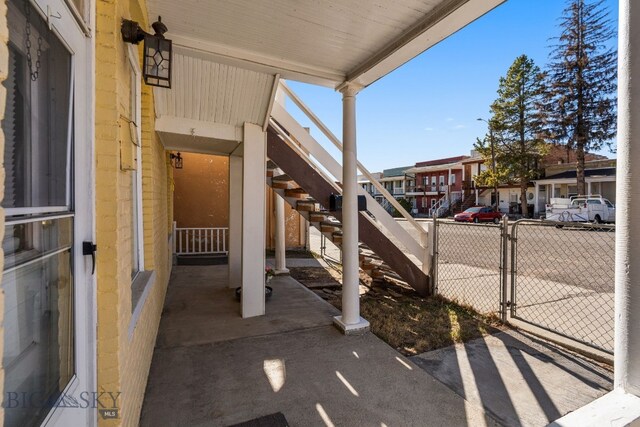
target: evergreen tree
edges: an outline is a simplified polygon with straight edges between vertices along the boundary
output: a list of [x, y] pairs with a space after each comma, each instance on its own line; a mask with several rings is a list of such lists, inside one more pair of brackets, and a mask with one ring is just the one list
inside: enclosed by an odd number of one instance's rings
[[525, 55], [520, 55], [512, 64], [505, 77], [501, 77], [499, 82], [498, 97], [491, 106], [492, 117], [489, 121], [489, 137], [478, 141], [475, 147], [485, 159], [487, 163], [491, 162], [491, 146], [493, 142], [496, 167], [495, 173], [490, 168], [481, 175], [481, 180], [493, 182], [511, 181], [519, 184], [521, 209], [523, 215], [527, 215], [527, 189], [529, 181], [538, 177], [538, 161], [546, 152], [546, 144], [541, 137], [543, 129], [541, 105], [544, 77], [539, 68]]
[[600, 149], [604, 146], [612, 147], [616, 129], [616, 99], [617, 55], [615, 50], [607, 45], [615, 34], [602, 0], [589, 3], [584, 0], [569, 0], [560, 22], [561, 34], [557, 39], [557, 44], [551, 55], [547, 73], [546, 110], [546, 129], [548, 137], [553, 142], [566, 145], [567, 150], [576, 150], [576, 165], [578, 193], [585, 194], [585, 152]]

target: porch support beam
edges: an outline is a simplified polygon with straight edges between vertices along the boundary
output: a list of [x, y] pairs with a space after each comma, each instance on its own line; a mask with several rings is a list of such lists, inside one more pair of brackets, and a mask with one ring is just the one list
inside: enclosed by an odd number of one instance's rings
[[640, 263], [637, 258], [640, 253], [640, 229], [637, 225], [637, 213], [640, 208], [640, 181], [636, 178], [640, 172], [640, 146], [636, 143], [640, 135], [640, 121], [636, 120], [640, 112], [640, 85], [634, 84], [635, 76], [640, 75], [640, 2], [629, 0], [621, 0], [619, 13], [618, 98], [618, 146], [616, 206], [615, 297], [615, 338], [614, 359], [615, 371], [614, 386], [640, 397], [640, 309]]
[[343, 179], [342, 216], [343, 235], [342, 242], [343, 265], [342, 282], [342, 315], [334, 318], [334, 324], [346, 334], [361, 332], [369, 329], [369, 322], [360, 317], [359, 282], [358, 224], [358, 214], [357, 197], [358, 193], [357, 172], [356, 117], [356, 95], [361, 88], [356, 85], [349, 85], [342, 88], [343, 100], [343, 158], [342, 175]]
[[640, 136], [640, 122], [636, 120], [640, 111], [640, 86], [634, 83], [633, 76], [640, 75], [640, 3], [635, 0], [620, 0], [618, 50], [618, 106], [617, 167], [616, 210], [615, 291], [614, 390], [589, 404], [555, 421], [552, 426], [564, 426], [638, 425], [640, 421], [640, 309], [640, 263], [636, 261], [640, 252], [640, 228], [635, 226], [636, 213], [640, 207], [640, 181], [636, 178], [640, 171], [640, 145], [635, 143]]
[[229, 158], [229, 250], [228, 257], [229, 287], [234, 288], [242, 286], [242, 220], [243, 168], [243, 158], [232, 154]]
[[285, 213], [285, 200], [276, 192], [274, 197], [275, 213], [275, 275], [287, 274], [290, 272], [286, 267], [286, 256]]
[[244, 123], [244, 141], [242, 179], [243, 190], [242, 197], [242, 318], [265, 315], [265, 248], [266, 222], [266, 134], [259, 125]]

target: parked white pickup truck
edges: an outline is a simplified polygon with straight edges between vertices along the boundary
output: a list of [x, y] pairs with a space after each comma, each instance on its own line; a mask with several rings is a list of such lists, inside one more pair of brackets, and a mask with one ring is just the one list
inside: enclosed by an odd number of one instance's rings
[[552, 198], [551, 203], [546, 205], [546, 220], [564, 222], [593, 222], [598, 223], [615, 222], [615, 207], [606, 199], [599, 195], [590, 195], [588, 196], [574, 196], [569, 199], [563, 198]]

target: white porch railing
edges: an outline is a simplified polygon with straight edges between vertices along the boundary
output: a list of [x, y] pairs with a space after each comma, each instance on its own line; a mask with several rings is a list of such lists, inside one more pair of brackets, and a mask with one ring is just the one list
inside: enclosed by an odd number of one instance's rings
[[[426, 230], [411, 217], [393, 196], [361, 163], [356, 162], [360, 173], [366, 177], [375, 188], [375, 196], [379, 194], [385, 198], [387, 203], [397, 209], [413, 228], [411, 234], [394, 220], [384, 208], [379, 204], [363, 189], [359, 186], [359, 193], [364, 195], [367, 199], [367, 208], [374, 217], [379, 226], [383, 227], [390, 233], [413, 255], [423, 264], [423, 270], [428, 271], [430, 264], [430, 254], [429, 241]], [[331, 156], [279, 103], [273, 105], [271, 125], [275, 128], [286, 143], [331, 183], [339, 195], [342, 190], [335, 182], [342, 182], [342, 165]], [[279, 90], [290, 98], [296, 105], [338, 150], [342, 151], [342, 143], [298, 97], [282, 81], [279, 86]], [[291, 134], [296, 136], [296, 141], [292, 140], [288, 133], [283, 131], [279, 124], [288, 130]]]
[[189, 228], [174, 228], [174, 252], [178, 255], [200, 255], [223, 254], [227, 254], [227, 235], [228, 227], [196, 228], [191, 227]]

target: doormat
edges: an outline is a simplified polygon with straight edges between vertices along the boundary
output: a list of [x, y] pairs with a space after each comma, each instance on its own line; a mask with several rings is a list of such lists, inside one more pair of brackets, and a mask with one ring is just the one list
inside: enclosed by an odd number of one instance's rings
[[286, 419], [282, 413], [278, 412], [273, 414], [268, 415], [244, 422], [230, 426], [228, 427], [288, 427], [289, 425]]
[[184, 266], [192, 266], [215, 265], [221, 265], [228, 264], [228, 257], [226, 256], [183, 256], [179, 255], [177, 258], [177, 265]]

